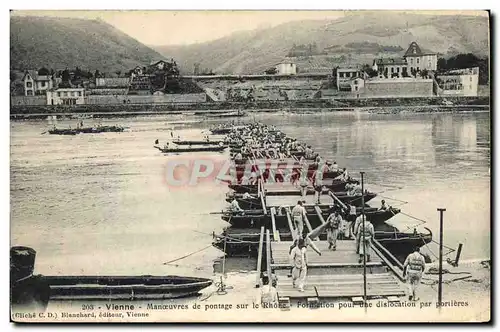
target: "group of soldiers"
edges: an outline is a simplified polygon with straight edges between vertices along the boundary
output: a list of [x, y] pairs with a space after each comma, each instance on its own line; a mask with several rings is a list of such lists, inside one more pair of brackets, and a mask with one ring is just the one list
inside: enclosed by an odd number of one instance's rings
[[[351, 221], [344, 219], [338, 209], [334, 209], [326, 220], [326, 225], [327, 241], [329, 245], [328, 249], [335, 251], [337, 247], [337, 239], [343, 231], [345, 239], [354, 236], [356, 243], [356, 252], [359, 256], [358, 263], [361, 263], [366, 257], [366, 262], [371, 262], [371, 247], [372, 241], [375, 237], [375, 232], [373, 224], [362, 214], [355, 219], [353, 228]], [[294, 242], [290, 251], [290, 260], [293, 267], [291, 273], [294, 287], [298, 287], [299, 291], [304, 291], [307, 272], [307, 247], [310, 245], [320, 256], [321, 253], [312, 243], [308, 235], [304, 233], [304, 223], [306, 216], [306, 211], [303, 205], [303, 201], [300, 199], [292, 210], [292, 218], [294, 226], [297, 231], [296, 237], [298, 240]], [[419, 247], [416, 246], [414, 252], [407, 257], [404, 263], [404, 275], [409, 288], [409, 299], [414, 301], [418, 300], [416, 292], [424, 271], [425, 271], [425, 259], [419, 252]], [[382, 205], [380, 209], [388, 209], [384, 201], [382, 201]]]
[[[367, 261], [371, 261], [370, 250], [371, 243], [375, 236], [375, 232], [373, 224], [362, 214], [355, 219], [354, 223], [354, 227], [352, 227], [352, 222], [343, 218], [338, 208], [334, 208], [329, 215], [326, 221], [326, 225], [327, 241], [329, 245], [329, 250], [335, 251], [337, 246], [337, 240], [340, 234], [349, 239], [355, 238], [356, 242], [356, 251], [359, 256], [359, 261], [360, 263], [363, 259], [366, 254]], [[305, 201], [299, 200], [292, 210], [291, 213], [294, 226], [297, 231], [297, 237], [302, 238], [304, 234], [304, 227], [306, 216], [306, 211], [303, 205]], [[385, 201], [383, 205], [385, 207]]]
[[[251, 151], [258, 157], [276, 159], [289, 158], [291, 151], [304, 152], [304, 156], [299, 159], [300, 174], [292, 174], [291, 182], [300, 186], [302, 197], [292, 209], [291, 214], [293, 225], [295, 229], [294, 240], [289, 252], [292, 267], [291, 274], [294, 287], [303, 292], [306, 282], [308, 260], [306, 255], [309, 247], [321, 255], [321, 253], [304, 229], [306, 217], [306, 211], [304, 205], [308, 187], [312, 185], [315, 190], [315, 202], [319, 203], [324, 181], [323, 174], [328, 171], [335, 171], [339, 169], [337, 163], [324, 162], [310, 146], [299, 142], [295, 139], [287, 138], [274, 127], [255, 123], [241, 128], [237, 131], [230, 134], [228, 138], [231, 142], [242, 144], [242, 150], [234, 155], [234, 160], [244, 160]], [[356, 209], [353, 205], [349, 211], [340, 211], [337, 207], [331, 210], [324, 227], [327, 235], [328, 249], [333, 251], [337, 250], [337, 239], [341, 236], [347, 239], [352, 239], [356, 241], [355, 249], [358, 256], [358, 263], [371, 261], [371, 244], [375, 237], [375, 230], [373, 224], [362, 214], [357, 216]], [[410, 290], [410, 300], [418, 300], [415, 293], [425, 268], [425, 260], [416, 247], [416, 251], [409, 255], [404, 264], [404, 270]], [[277, 281], [268, 275], [262, 293], [273, 293], [269, 300], [276, 299], [274, 287]], [[346, 190], [349, 195], [362, 195], [360, 184], [346, 184]], [[258, 176], [255, 171], [248, 177], [241, 177], [242, 184], [256, 183]], [[237, 213], [244, 213], [236, 199], [231, 202], [230, 210]], [[314, 159], [316, 170], [312, 176], [308, 176], [309, 165], [307, 159]], [[350, 176], [345, 168], [339, 174], [338, 179], [348, 182]], [[386, 202], [382, 200], [381, 210], [387, 209]]]

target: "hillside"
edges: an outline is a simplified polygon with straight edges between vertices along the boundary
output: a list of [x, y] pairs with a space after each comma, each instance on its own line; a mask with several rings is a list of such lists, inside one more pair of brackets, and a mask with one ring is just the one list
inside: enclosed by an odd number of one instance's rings
[[[259, 73], [283, 59], [292, 49], [294, 45], [304, 45], [315, 43], [319, 53], [328, 53], [312, 57], [313, 62], [321, 62], [318, 66], [322, 67], [350, 57], [352, 61], [372, 59], [382, 55], [381, 51], [403, 48], [405, 51], [411, 41], [416, 41], [424, 49], [450, 56], [459, 53], [473, 53], [479, 56], [489, 55], [489, 25], [487, 17], [408, 14], [390, 12], [370, 13], [362, 13], [353, 12], [340, 19], [327, 21], [315, 20], [290, 22], [271, 28], [236, 33], [214, 41], [186, 46], [151, 46], [165, 56], [175, 58], [180, 65], [182, 73], [192, 73], [195, 63], [200, 63], [200, 67], [211, 69], [218, 73]], [[299, 68], [304, 59], [298, 59]], [[395, 56], [403, 53], [388, 53]]]
[[11, 69], [27, 69], [45, 67], [55, 69], [73, 68], [77, 66], [86, 70], [106, 72], [111, 73], [118, 70], [125, 71], [139, 65], [149, 64], [151, 60], [164, 59], [160, 54], [101, 20], [88, 20], [68, 18], [29, 17], [11, 16], [10, 33], [10, 63]]

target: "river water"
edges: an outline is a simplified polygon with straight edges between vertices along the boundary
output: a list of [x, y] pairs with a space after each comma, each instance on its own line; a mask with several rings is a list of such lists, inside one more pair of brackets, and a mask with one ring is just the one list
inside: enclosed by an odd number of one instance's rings
[[[11, 245], [32, 246], [37, 252], [35, 272], [48, 275], [183, 274], [203, 276], [213, 276], [213, 260], [221, 256], [221, 252], [211, 246], [213, 231], [218, 232], [229, 225], [212, 212], [222, 210], [226, 205], [224, 199], [227, 187], [210, 183], [175, 191], [165, 183], [165, 166], [169, 158], [152, 148], [155, 139], [166, 140], [172, 130], [183, 138], [201, 139], [210, 123], [179, 125], [171, 122], [185, 119], [181, 116], [152, 116], [115, 119], [86, 120], [87, 124], [119, 124], [130, 127], [128, 132], [69, 136], [41, 134], [52, 125], [45, 121], [11, 121]], [[364, 170], [366, 187], [381, 194], [369, 204], [376, 207], [384, 197], [389, 205], [401, 207], [404, 211], [390, 221], [401, 229], [413, 226], [423, 219], [437, 240], [439, 225], [438, 207], [446, 207], [444, 243], [455, 249], [460, 242], [464, 244], [463, 259], [482, 259], [490, 257], [490, 113], [380, 115], [357, 112], [294, 115], [288, 114], [257, 114], [248, 119], [273, 124], [291, 136], [310, 143], [322, 155], [348, 168], [354, 177]], [[57, 120], [58, 127], [74, 126], [77, 120]], [[225, 154], [200, 154], [205, 157], [223, 159], [229, 156]], [[171, 264], [162, 264], [194, 252], [201, 251]], [[436, 246], [428, 246], [435, 253]]]

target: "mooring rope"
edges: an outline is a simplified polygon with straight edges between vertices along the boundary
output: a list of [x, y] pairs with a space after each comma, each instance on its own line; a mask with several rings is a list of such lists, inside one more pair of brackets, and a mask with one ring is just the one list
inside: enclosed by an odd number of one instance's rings
[[235, 238], [225, 235], [218, 235], [214, 233], [212, 234], [202, 232], [194, 230], [191, 231], [206, 235], [211, 236], [212, 238], [216, 237], [222, 239], [224, 238], [238, 242], [246, 242], [243, 240]]
[[174, 262], [178, 261], [193, 255], [209, 248], [212, 247], [212, 244], [211, 244], [207, 246], [198, 250], [181, 257], [178, 258], [167, 262], [165, 262], [161, 265], [167, 265]]
[[[443, 281], [444, 284], [448, 284], [452, 282], [461, 280], [470, 282], [474, 282], [479, 283], [480, 281], [476, 279], [471, 279], [470, 278], [472, 277], [472, 273], [466, 271], [458, 272], [452, 272], [446, 269], [442, 269], [442, 274], [462, 275], [466, 275], [461, 277], [460, 277], [449, 280]], [[423, 277], [422, 280], [427, 280], [431, 282], [421, 282], [424, 284], [432, 286], [439, 283], [439, 281], [434, 279]], [[424, 274], [433, 275], [439, 275], [439, 271], [436, 267], [432, 267]], [[469, 278], [471, 280], [465, 280]]]
[[408, 201], [405, 201], [389, 197], [378, 194], [376, 195], [379, 197], [381, 197], [386, 199], [395, 201], [400, 202], [404, 204], [408, 204]]
[[[423, 223], [427, 223], [427, 221], [422, 219], [420, 219], [416, 217], [412, 216], [401, 211], [399, 213], [401, 214], [409, 217], [422, 222]], [[410, 227], [406, 229], [408, 229], [412, 227], [415, 227], [413, 226]]]

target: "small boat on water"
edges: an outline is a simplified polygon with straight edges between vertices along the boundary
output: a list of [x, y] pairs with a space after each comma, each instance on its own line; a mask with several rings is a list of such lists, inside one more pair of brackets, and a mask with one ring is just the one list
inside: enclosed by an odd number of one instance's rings
[[62, 276], [44, 276], [42, 280], [50, 286], [50, 299], [65, 300], [76, 300], [80, 299], [91, 300], [97, 300], [120, 299], [124, 300], [143, 299], [169, 299], [185, 297], [197, 294], [201, 290], [212, 285], [212, 280], [204, 278], [177, 276], [153, 276], [145, 275], [143, 276]]
[[110, 301], [114, 300], [173, 299], [195, 295], [212, 284], [212, 280], [205, 278], [167, 275], [163, 276], [142, 275], [138, 276], [58, 276], [33, 275], [35, 263], [36, 251], [30, 247], [16, 246], [10, 249], [10, 283], [11, 303], [13, 307], [26, 308], [38, 308], [45, 309], [50, 300], [97, 300]]
[[239, 111], [228, 112], [216, 113], [206, 114], [205, 117], [210, 118], [222, 118], [239, 117], [243, 117], [247, 115], [246, 112], [245, 112], [238, 110]]
[[167, 121], [166, 124], [169, 125], [185, 125], [201, 123], [203, 121], [199, 120], [180, 120], [176, 121]]
[[85, 127], [81, 127], [73, 129], [69, 128], [64, 129], [60, 129], [54, 128], [50, 130], [48, 130], [49, 134], [62, 135], [74, 135], [82, 133], [94, 133], [117, 132], [123, 132], [125, 129], [125, 127], [118, 126], [112, 125], [114, 126], [107, 126]]
[[224, 145], [224, 143], [223, 141], [219, 141], [201, 140], [185, 140], [187, 141], [174, 140], [173, 143], [177, 145]]
[[79, 133], [79, 132], [73, 129], [54, 129], [47, 131], [50, 133], [48, 134], [63, 135], [75, 135]]
[[204, 146], [196, 147], [180, 148], [176, 147], [177, 148], [171, 148], [155, 146], [153, 147], [159, 150], [163, 153], [175, 153], [196, 152], [220, 152], [225, 151], [223, 150], [227, 148], [227, 146]]
[[[244, 194], [238, 193], [232, 194], [226, 194], [226, 201], [229, 203], [236, 199], [239, 205], [243, 209], [262, 209], [262, 202], [260, 197], [247, 198], [243, 198]], [[337, 198], [344, 203], [358, 207], [362, 205], [362, 198], [361, 194], [357, 195], [349, 195], [346, 191], [333, 192]], [[377, 194], [371, 192], [365, 191], [364, 198], [364, 202], [367, 203], [368, 202], [377, 196]], [[297, 190], [296, 192], [284, 191], [283, 196], [300, 196], [300, 192]], [[281, 192], [268, 192], [265, 196], [282, 196]], [[308, 188], [307, 194], [314, 194], [315, 192], [313, 188]]]
[[[250, 194], [256, 194], [258, 190], [258, 184], [245, 184], [247, 185], [239, 184], [229, 184], [228, 187], [236, 193], [243, 194], [247, 192]], [[339, 179], [332, 180], [331, 184], [326, 184], [325, 187], [334, 192], [343, 191], [345, 190], [346, 184], [358, 184], [360, 181], [350, 178], [348, 182], [343, 180]]]
[[[228, 222], [235, 228], [260, 228], [261, 226], [270, 227], [271, 225], [271, 215], [261, 210], [245, 210], [243, 214], [229, 212], [221, 214], [221, 219]], [[381, 210], [371, 207], [365, 207], [365, 213], [366, 217], [374, 226], [376, 228], [378, 223], [385, 222], [400, 212], [402, 211], [397, 208], [390, 208], [386, 210]], [[306, 206], [307, 217], [312, 227], [314, 228], [322, 224], [322, 221], [316, 211], [309, 210]], [[288, 227], [288, 220], [286, 214], [277, 214], [275, 217], [275, 223], [277, 228], [284, 228]], [[328, 210], [322, 208], [321, 215], [324, 220], [328, 219], [329, 214]], [[361, 208], [357, 207], [356, 212], [358, 216], [361, 214]]]
[[232, 129], [230, 128], [214, 128], [209, 131], [214, 135], [226, 135], [230, 133]]
[[[375, 239], [388, 250], [401, 262], [412, 252], [415, 246], [421, 247], [432, 241], [432, 232], [426, 227], [427, 233], [409, 232], [402, 232], [395, 227], [382, 222], [375, 230]], [[260, 229], [250, 228], [237, 229], [233, 228], [226, 228], [221, 235], [214, 235], [214, 239], [212, 245], [221, 251], [225, 251], [228, 256], [235, 257], [257, 257], [259, 244], [260, 233]], [[292, 236], [289, 229], [282, 228], [277, 230], [281, 241], [292, 241]], [[319, 237], [320, 240], [326, 240], [326, 233], [322, 233]], [[341, 233], [339, 238], [344, 239], [343, 233]]]

